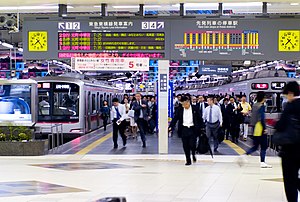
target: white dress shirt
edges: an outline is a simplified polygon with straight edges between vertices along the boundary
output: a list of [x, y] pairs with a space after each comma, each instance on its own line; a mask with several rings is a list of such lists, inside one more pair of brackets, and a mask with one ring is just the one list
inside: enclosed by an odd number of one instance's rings
[[183, 126], [189, 127], [194, 126], [193, 119], [192, 106], [190, 106], [189, 109], [185, 109], [184, 107], [183, 118]]
[[[212, 105], [212, 119], [211, 123], [216, 123], [218, 120], [220, 123], [221, 126], [223, 122], [222, 115], [220, 107], [219, 108], [216, 104]], [[211, 122], [209, 121], [210, 111], [211, 106], [209, 106], [205, 108], [203, 116], [203, 120], [207, 122]]]
[[115, 108], [117, 108], [121, 116], [120, 119], [122, 121], [127, 118], [126, 109], [124, 105], [122, 104], [118, 104], [118, 106], [114, 107], [116, 106], [112, 106], [111, 109], [111, 119], [113, 120], [117, 118], [117, 113]]

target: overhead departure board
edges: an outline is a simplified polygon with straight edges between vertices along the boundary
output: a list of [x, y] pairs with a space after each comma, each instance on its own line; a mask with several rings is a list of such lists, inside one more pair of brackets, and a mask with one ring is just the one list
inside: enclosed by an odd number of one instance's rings
[[92, 50], [97, 51], [122, 51], [133, 50], [137, 51], [154, 50], [165, 50], [165, 34], [162, 32], [112, 32], [108, 33], [98, 32], [60, 32], [58, 35], [58, 50], [63, 51], [88, 51]]

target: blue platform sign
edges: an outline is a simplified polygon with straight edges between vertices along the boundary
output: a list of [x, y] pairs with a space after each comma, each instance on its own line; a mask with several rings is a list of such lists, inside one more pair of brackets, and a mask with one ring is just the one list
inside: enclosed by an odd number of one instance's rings
[[169, 81], [169, 85], [168, 96], [168, 115], [169, 119], [172, 118], [173, 118], [173, 112], [174, 114], [173, 109], [173, 92], [174, 90], [173, 85], [173, 81]]

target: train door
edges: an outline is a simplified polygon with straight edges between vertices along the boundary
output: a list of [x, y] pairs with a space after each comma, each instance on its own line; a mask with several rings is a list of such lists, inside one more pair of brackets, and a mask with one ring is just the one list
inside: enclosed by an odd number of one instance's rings
[[87, 93], [86, 106], [86, 130], [88, 133], [91, 129], [91, 92], [89, 91], [87, 92], [85, 93]]
[[101, 107], [100, 109], [100, 94], [101, 93], [97, 92], [96, 104], [97, 116], [97, 126], [99, 129], [100, 125], [100, 116], [101, 118], [100, 113], [101, 115], [100, 111]]
[[[100, 94], [100, 104], [99, 102], [100, 106], [100, 112], [103, 106], [104, 97], [103, 94]], [[100, 126], [103, 126], [103, 121], [101, 118], [101, 121]], [[101, 111], [101, 113], [102, 113], [102, 112]], [[109, 121], [109, 120], [108, 119], [108, 121]]]

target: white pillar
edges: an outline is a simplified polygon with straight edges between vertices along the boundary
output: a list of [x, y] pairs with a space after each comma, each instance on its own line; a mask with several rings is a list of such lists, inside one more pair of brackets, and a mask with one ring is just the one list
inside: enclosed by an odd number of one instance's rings
[[168, 100], [169, 68], [169, 60], [159, 60], [158, 63], [158, 118], [159, 116], [158, 123], [159, 133], [158, 138], [159, 150], [159, 154], [168, 154]]

